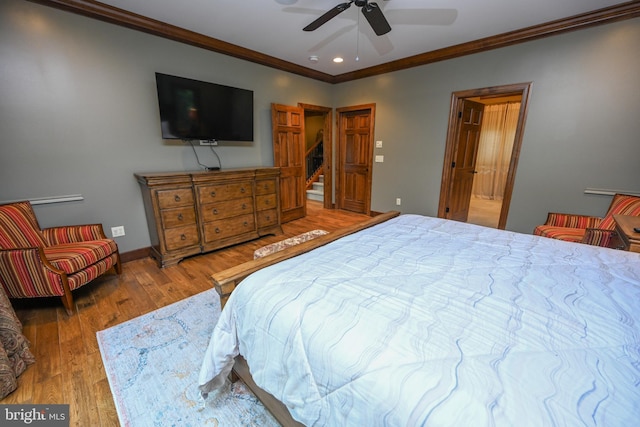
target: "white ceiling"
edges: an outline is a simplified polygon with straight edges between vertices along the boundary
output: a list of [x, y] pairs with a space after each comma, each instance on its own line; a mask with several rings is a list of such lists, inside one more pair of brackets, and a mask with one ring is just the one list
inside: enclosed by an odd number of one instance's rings
[[[327, 11], [346, 0], [101, 0], [102, 3], [141, 15], [334, 76], [386, 63], [419, 54], [607, 7], [626, 2], [613, 0], [376, 0], [393, 30], [384, 36], [375, 35], [358, 7], [354, 5], [312, 33], [301, 30]], [[336, 65], [331, 59], [341, 55], [345, 61]], [[314, 63], [309, 60], [309, 56], [318, 56], [318, 61]]]

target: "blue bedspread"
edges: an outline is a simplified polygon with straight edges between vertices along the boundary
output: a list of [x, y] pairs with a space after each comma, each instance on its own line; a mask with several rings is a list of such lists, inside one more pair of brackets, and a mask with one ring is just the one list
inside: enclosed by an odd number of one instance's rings
[[200, 374], [201, 389], [205, 392], [221, 385], [238, 353], [246, 358], [256, 383], [288, 406], [293, 417], [308, 426], [591, 426], [622, 427], [637, 425], [640, 419], [640, 255], [415, 215], [404, 215], [262, 270], [246, 278], [232, 294], [213, 333]]

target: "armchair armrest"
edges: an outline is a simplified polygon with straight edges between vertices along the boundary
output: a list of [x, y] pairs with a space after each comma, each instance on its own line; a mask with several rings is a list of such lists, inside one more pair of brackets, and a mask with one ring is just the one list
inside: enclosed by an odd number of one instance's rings
[[88, 224], [84, 225], [79, 225], [56, 227], [47, 228], [42, 231], [44, 237], [50, 245], [55, 245], [80, 242], [92, 240], [99, 240], [107, 238], [103, 230], [102, 224]]
[[547, 219], [544, 225], [558, 227], [563, 227], [584, 229], [591, 228], [597, 228], [603, 218], [593, 216], [559, 213], [549, 212]]
[[584, 236], [582, 242], [583, 243], [595, 246], [606, 247], [611, 248], [615, 242], [614, 236], [617, 236], [617, 232], [612, 230], [601, 229], [593, 228], [586, 228]]
[[64, 272], [51, 265], [45, 256], [43, 248], [35, 247], [31, 248], [23, 248], [0, 250], [0, 279], [10, 297], [18, 298], [48, 295], [63, 295], [64, 287], [61, 278]]

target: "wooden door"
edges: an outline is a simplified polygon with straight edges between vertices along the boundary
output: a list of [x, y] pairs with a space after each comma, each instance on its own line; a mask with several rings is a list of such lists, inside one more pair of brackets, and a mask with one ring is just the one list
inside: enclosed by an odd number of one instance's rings
[[283, 223], [306, 216], [305, 189], [305, 170], [304, 155], [305, 151], [304, 132], [304, 110], [300, 107], [272, 104], [272, 119], [274, 162], [274, 166], [279, 167], [281, 171], [280, 184], [281, 222]]
[[371, 193], [372, 161], [374, 126], [374, 105], [362, 107], [354, 107], [338, 109], [339, 119], [338, 153], [339, 157], [338, 162], [336, 197], [338, 208], [370, 215]]
[[473, 183], [476, 172], [475, 167], [483, 114], [484, 106], [483, 104], [465, 99], [461, 103], [459, 112], [457, 149], [452, 164], [452, 184], [449, 201], [449, 211], [446, 218], [464, 222], [467, 220]]

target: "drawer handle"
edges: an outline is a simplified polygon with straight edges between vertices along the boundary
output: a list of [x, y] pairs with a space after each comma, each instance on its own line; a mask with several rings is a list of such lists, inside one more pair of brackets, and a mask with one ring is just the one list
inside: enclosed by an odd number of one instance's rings
[[268, 190], [269, 186], [266, 184], [264, 184], [263, 188], [266, 190]]
[[214, 215], [217, 215], [218, 214], [218, 210], [214, 208], [213, 211], [212, 211]]
[[215, 233], [219, 233], [222, 231], [217, 227], [216, 226]]
[[241, 193], [245, 193], [245, 189], [243, 186], [240, 190]]
[[246, 221], [244, 221], [243, 225], [246, 227], [248, 224], [248, 222]]
[[246, 209], [246, 204], [243, 203], [242, 208], [243, 210]]
[[182, 221], [183, 219], [183, 215], [181, 214], [179, 214], [177, 218], [178, 220]]
[[177, 202], [181, 201], [181, 199], [179, 195], [175, 195], [174, 198], [175, 202]]
[[267, 221], [271, 220], [270, 219], [270, 215], [267, 215], [266, 218]]
[[215, 191], [211, 191], [210, 193], [211, 197], [215, 197], [216, 196], [216, 192]]
[[181, 240], [184, 240], [182, 241], [186, 240], [186, 236], [187, 235], [183, 234], [180, 236]]
[[266, 199], [265, 202], [266, 205], [269, 205], [270, 203], [269, 199]]

